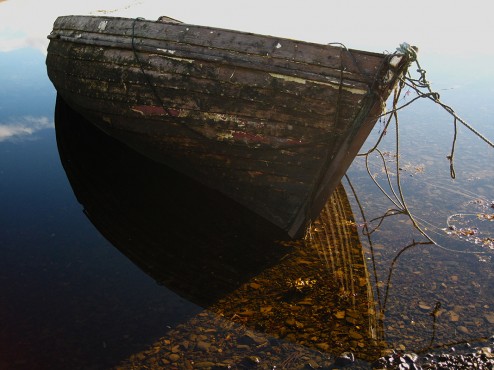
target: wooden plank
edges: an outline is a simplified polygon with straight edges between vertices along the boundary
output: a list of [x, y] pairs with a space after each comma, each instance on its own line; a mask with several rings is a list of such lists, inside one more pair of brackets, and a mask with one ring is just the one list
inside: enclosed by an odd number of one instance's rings
[[[148, 105], [129, 105], [129, 100], [118, 100], [117, 96], [98, 92], [88, 93], [87, 89], [77, 90], [84, 84], [79, 81], [67, 82], [64, 92], [72, 94], [73, 98], [77, 97], [84, 109], [92, 110], [101, 114], [115, 114], [122, 117], [126, 116], [133, 119], [132, 125], [136, 131], [154, 131], [159, 132], [159, 122], [186, 125], [199, 135], [228, 141], [229, 136], [233, 141], [233, 135], [237, 134], [240, 141], [249, 139], [249, 135], [260, 135], [258, 144], [266, 144], [263, 139], [278, 145], [278, 147], [309, 144], [316, 141], [320, 141], [327, 133], [338, 134], [331, 129], [331, 120], [324, 121], [320, 120], [321, 128], [316, 127], [317, 121], [305, 119], [298, 121], [294, 119], [287, 121], [282, 121], [278, 113], [267, 110], [263, 119], [263, 112], [256, 111], [256, 116], [244, 116], [240, 114], [222, 113], [227, 111], [220, 101], [218, 108], [224, 110], [211, 113], [206, 111], [170, 108], [166, 111], [162, 106]], [[137, 124], [144, 119], [148, 120], [148, 124]], [[175, 97], [174, 104], [180, 102], [179, 98]], [[149, 94], [149, 100], [155, 97]], [[120, 124], [117, 119], [114, 124]], [[260, 106], [253, 106], [254, 110]], [[164, 125], [166, 131], [169, 127]]]
[[[120, 93], [131, 98], [134, 85], [139, 83], [140, 93], [153, 94], [153, 89], [149, 86], [146, 77], [152, 78], [153, 83], [158, 89], [163, 88], [163, 97], [190, 93], [198, 93], [204, 96], [215, 93], [221, 101], [221, 105], [234, 109], [233, 105], [239, 106], [243, 104], [259, 104], [258, 110], [263, 106], [269, 109], [281, 110], [277, 114], [299, 117], [304, 120], [314, 119], [316, 127], [318, 120], [322, 121], [321, 127], [332, 127], [328, 122], [334, 116], [335, 106], [338, 101], [341, 106], [340, 117], [345, 120], [346, 115], [341, 113], [348, 107], [355, 107], [361, 97], [342, 90], [341, 96], [335, 95], [334, 90], [328, 89], [333, 93], [325, 99], [318, 99], [320, 91], [328, 92], [319, 86], [300, 86], [300, 84], [289, 81], [273, 82], [270, 89], [245, 86], [238, 83], [225, 83], [204, 79], [198, 79], [190, 75], [176, 75], [147, 71], [145, 77], [138, 68], [120, 70], [117, 66], [102, 64], [91, 66], [58, 59], [54, 64], [62, 71], [66, 70], [73, 71], [68, 76], [75, 78], [91, 75], [91, 79], [102, 81], [119, 81], [112, 87], [112, 92], [117, 95]], [[300, 88], [295, 95], [284, 93], [295, 88]], [[347, 116], [351, 119], [354, 115], [354, 111], [349, 111]], [[157, 104], [155, 94], [150, 100]], [[212, 102], [216, 98], [211, 95]], [[302, 87], [306, 88], [304, 93]]]
[[[203, 61], [197, 61], [190, 59], [182, 59], [165, 55], [153, 53], [140, 54], [138, 63], [133, 52], [125, 49], [117, 50], [106, 48], [95, 48], [89, 45], [80, 45], [68, 43], [53, 42], [54, 46], [50, 52], [63, 58], [67, 58], [71, 60], [90, 61], [102, 63], [110, 63], [120, 67], [124, 71], [128, 68], [144, 68], [147, 72], [152, 71], [159, 73], [172, 73], [182, 76], [194, 76], [198, 78], [221, 81], [226, 83], [268, 88], [272, 87], [275, 91], [299, 95], [303, 90], [304, 94], [316, 89], [317, 94], [313, 94], [313, 98], [326, 100], [332, 95], [339, 92], [341, 82], [344, 91], [356, 94], [365, 94], [368, 90], [368, 85], [344, 79], [340, 81], [340, 79], [326, 80], [323, 84], [316, 80], [297, 78], [290, 76], [262, 71], [257, 72], [250, 68], [233, 66]], [[286, 88], [275, 83], [282, 81], [288, 84]], [[111, 69], [106, 67], [109, 73], [111, 78]], [[115, 74], [119, 70], [115, 68]]]

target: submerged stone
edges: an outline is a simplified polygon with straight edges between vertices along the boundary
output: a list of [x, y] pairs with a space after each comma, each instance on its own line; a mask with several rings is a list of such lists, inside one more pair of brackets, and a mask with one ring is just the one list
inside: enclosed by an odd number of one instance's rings
[[347, 366], [353, 363], [355, 360], [354, 354], [350, 352], [345, 352], [336, 358], [335, 363], [336, 366]]

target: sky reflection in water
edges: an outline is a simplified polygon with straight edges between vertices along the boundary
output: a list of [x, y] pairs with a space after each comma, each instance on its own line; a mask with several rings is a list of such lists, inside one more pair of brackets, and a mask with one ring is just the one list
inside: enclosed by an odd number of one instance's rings
[[[80, 368], [84, 366], [108, 368], [143, 350], [142, 362], [152, 358], [148, 350], [154, 345], [165, 347], [174, 336], [186, 339], [202, 326], [211, 329], [232, 324], [217, 315], [221, 310], [228, 311], [226, 305], [206, 311], [155, 282], [156, 276], [146, 274], [108, 241], [108, 235], [99, 232], [84, 214], [60, 161], [54, 127], [55, 92], [46, 76], [43, 54], [34, 49], [24, 48], [0, 54], [0, 225], [0, 293], [1, 297], [0, 368]], [[430, 345], [432, 334], [436, 345], [474, 340], [494, 334], [494, 276], [492, 251], [445, 232], [448, 217], [457, 213], [494, 214], [490, 201], [494, 201], [494, 152], [464, 128], [460, 128], [456, 156], [457, 180], [450, 179], [447, 159], [453, 134], [451, 118], [431, 104], [420, 102], [401, 114], [401, 173], [408, 204], [419, 221], [446, 249], [425, 245], [410, 248], [393, 264], [394, 257], [414, 240], [422, 240], [405, 216], [387, 218], [382, 227], [372, 235], [372, 245], [361, 235], [377, 315], [382, 310], [384, 318], [380, 325], [386, 347], [418, 351]], [[428, 74], [445, 101], [490, 138], [494, 138], [492, 70], [476, 62], [477, 74], [472, 79], [464, 62], [446, 65], [438, 58], [431, 61], [431, 69], [440, 72]], [[368, 220], [381, 216], [391, 205], [370, 182], [363, 161], [359, 158], [348, 172]], [[262, 282], [267, 271], [276, 271], [278, 254], [274, 254], [265, 267], [260, 260], [253, 273]], [[186, 212], [181, 225], [200, 241], [207, 237], [207, 225], [187, 224]], [[386, 159], [394, 172], [393, 130], [389, 130], [382, 149], [389, 153]], [[384, 180], [381, 163], [373, 157], [370, 168], [380, 181]], [[357, 225], [363, 224], [355, 199], [347, 187]], [[493, 221], [478, 223], [487, 237], [494, 237]], [[266, 289], [260, 283], [260, 287], [249, 285], [229, 293], [232, 301], [245, 289]], [[294, 353], [311, 347], [298, 347], [301, 338], [288, 340]], [[307, 303], [312, 290], [294, 289], [295, 297], [302, 292]], [[260, 336], [273, 334], [273, 330], [254, 326]], [[439, 301], [438, 322], [433, 326], [431, 315]], [[378, 124], [367, 146], [374, 142], [382, 126]], [[249, 307], [249, 296], [243, 296], [245, 308]], [[341, 309], [328, 301], [337, 315]], [[271, 345], [275, 348], [284, 345], [282, 341]], [[234, 321], [236, 325], [253, 323]], [[254, 283], [246, 277], [245, 285]], [[134, 190], [140, 191], [138, 180]]]

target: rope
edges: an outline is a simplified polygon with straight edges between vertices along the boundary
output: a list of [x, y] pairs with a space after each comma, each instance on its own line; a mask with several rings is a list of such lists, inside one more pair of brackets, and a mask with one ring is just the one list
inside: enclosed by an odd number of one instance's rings
[[[379, 220], [378, 225], [370, 231], [368, 224], [363, 231], [364, 235], [369, 236], [380, 227], [383, 221], [388, 217], [399, 214], [406, 214], [411, 221], [414, 228], [428, 241], [424, 243], [415, 242], [411, 245], [432, 244], [439, 248], [449, 252], [468, 254], [484, 254], [487, 252], [481, 251], [466, 251], [454, 250], [443, 246], [431, 237], [432, 236], [421, 227], [417, 217], [414, 216], [407, 205], [401, 184], [400, 165], [400, 146], [399, 123], [398, 111], [406, 107], [421, 98], [427, 98], [439, 105], [454, 117], [454, 135], [450, 155], [446, 156], [450, 163], [450, 175], [453, 179], [457, 177], [454, 167], [454, 156], [458, 130], [457, 123], [460, 122], [485, 142], [494, 148], [494, 144], [465, 121], [459, 117], [451, 107], [441, 102], [439, 93], [432, 91], [430, 84], [426, 77], [426, 71], [422, 69], [417, 59], [416, 49], [406, 44], [401, 44], [398, 52], [406, 54], [417, 64], [417, 72], [421, 75], [415, 79], [410, 76], [402, 77], [394, 93], [392, 105], [392, 110], [382, 114], [379, 118], [387, 117], [384, 128], [375, 145], [368, 151], [357, 155], [365, 157], [365, 163], [367, 172], [374, 183], [385, 196], [396, 208], [390, 209], [382, 216], [369, 221], [371, 222]], [[386, 162], [382, 153], [378, 148], [389, 126], [393, 120], [395, 124], [396, 162], [396, 191], [391, 180]], [[387, 184], [390, 190], [391, 195], [381, 186], [371, 173], [369, 166], [369, 157], [371, 153], [377, 153], [381, 159], [386, 174]], [[416, 91], [417, 97], [399, 106], [402, 90], [406, 85]], [[408, 246], [399, 253], [397, 257], [410, 247]]]
[[[454, 118], [455, 130], [455, 140], [456, 138], [456, 125], [458, 120], [462, 124], [479, 138], [493, 148], [494, 148], [494, 143], [483, 135], [471, 125], [460, 117], [458, 115], [451, 107], [440, 100], [440, 94], [433, 91], [429, 82], [426, 77], [426, 72], [420, 65], [419, 61], [416, 58], [414, 61], [417, 66], [417, 71], [420, 75], [419, 79], [414, 79], [409, 76], [404, 77], [401, 82], [414, 90], [417, 94], [417, 98], [428, 98], [448, 112]], [[426, 88], [426, 92], [422, 91]]]
[[[418, 78], [412, 78], [409, 72], [407, 76], [401, 77], [400, 86], [405, 85], [414, 90], [417, 95], [414, 99], [398, 107], [394, 103], [392, 111], [383, 113], [379, 118], [387, 115], [391, 115], [395, 112], [400, 110], [410, 105], [420, 98], [428, 98], [448, 112], [454, 118], [455, 132], [454, 144], [456, 142], [457, 122], [461, 123], [479, 138], [493, 148], [494, 148], [494, 142], [493, 142], [487, 138], [457, 114], [454, 109], [440, 100], [440, 94], [432, 90], [430, 82], [426, 79], [426, 70], [422, 68], [419, 62], [417, 53], [418, 49], [417, 48], [406, 43], [402, 43], [397, 49], [397, 53], [406, 55], [410, 59], [411, 63], [415, 63], [417, 67], [416, 71], [420, 74]], [[454, 148], [453, 146], [451, 157], [453, 157], [454, 152]]]
[[144, 69], [143, 64], [138, 55], [135, 44], [135, 26], [137, 22], [146, 19], [139, 17], [134, 19], [132, 26], [132, 39], [131, 37], [132, 50], [135, 58], [138, 63], [140, 69], [146, 80], [147, 84], [151, 89], [157, 101], [167, 114], [171, 116], [169, 109], [164, 105], [162, 100], [159, 95], [156, 88], [153, 84], [149, 76]]
[[[460, 122], [478, 137], [492, 147], [494, 146], [488, 139], [459, 117], [452, 108], [441, 102], [439, 94], [432, 90], [426, 76], [426, 71], [420, 67], [419, 63], [416, 59], [416, 50], [406, 45], [403, 50], [399, 49], [401, 53], [413, 53], [409, 56], [418, 66], [417, 72], [421, 75], [416, 79], [412, 79], [409, 75], [401, 80], [395, 90], [392, 103], [392, 110], [383, 114], [379, 118], [385, 120], [384, 127], [374, 146], [366, 152], [358, 155], [365, 157], [365, 164], [368, 175], [383, 194], [396, 208], [387, 210], [382, 216], [368, 221], [365, 216], [363, 208], [357, 196], [356, 192], [347, 175], [345, 176], [358, 206], [363, 222], [362, 233], [367, 239], [369, 246], [377, 294], [377, 299], [380, 315], [379, 319], [382, 323], [387, 306], [393, 273], [397, 263], [404, 253], [416, 247], [426, 247], [430, 245], [451, 253], [483, 255], [489, 253], [484, 251], [456, 250], [445, 247], [432, 237], [430, 233], [436, 232], [427, 221], [421, 219], [412, 214], [405, 200], [405, 195], [402, 189], [400, 170], [400, 143], [398, 111], [410, 105], [421, 98], [427, 98], [439, 105], [453, 116], [454, 134], [450, 153], [447, 157], [450, 164], [450, 174], [452, 178], [456, 178], [454, 166], [454, 157], [458, 132], [458, 122]], [[380, 228], [383, 222], [389, 217], [402, 214], [407, 215], [412, 223], [413, 227], [426, 239], [422, 241], [413, 240], [396, 254], [390, 265], [383, 291], [379, 288], [379, 281], [371, 235]], [[396, 180], [394, 187], [385, 158], [379, 147], [388, 128], [393, 121], [395, 125], [396, 159]], [[385, 173], [387, 184], [390, 190], [386, 191], [383, 187], [371, 173], [369, 166], [369, 157], [371, 153], [377, 153], [382, 162]], [[438, 301], [429, 314], [432, 318], [432, 333], [429, 344], [423, 351], [430, 350], [436, 338], [437, 320], [442, 303]], [[404, 87], [410, 87], [417, 92], [417, 97], [408, 102], [402, 103], [401, 93]], [[447, 224], [449, 229], [454, 230], [450, 223], [450, 219], [456, 215], [448, 217]], [[378, 225], [372, 229], [370, 225], [377, 221]], [[485, 218], [492, 221], [490, 213]], [[489, 242], [493, 242], [493, 238], [485, 238]], [[494, 203], [490, 206], [494, 209]]]
[[455, 147], [457, 136], [457, 120], [455, 116], [454, 121], [454, 136], [452, 145], [451, 149], [451, 153], [447, 158], [450, 162], [450, 175], [452, 179], [456, 179], [456, 175], [454, 167], [454, 155]]

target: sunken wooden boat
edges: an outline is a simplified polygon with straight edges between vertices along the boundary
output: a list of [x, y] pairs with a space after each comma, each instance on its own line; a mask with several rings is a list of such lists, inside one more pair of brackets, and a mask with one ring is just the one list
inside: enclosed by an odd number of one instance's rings
[[97, 16], [63, 16], [56, 20], [51, 34], [46, 63], [49, 76], [58, 92], [68, 104], [105, 132], [145, 155], [167, 165], [224, 194], [273, 223], [293, 237], [302, 236], [308, 223], [317, 216], [365, 141], [382, 111], [386, 99], [410, 63], [407, 54], [387, 55], [348, 49], [338, 45], [323, 45], [282, 38], [181, 23], [165, 17], [157, 21]]

